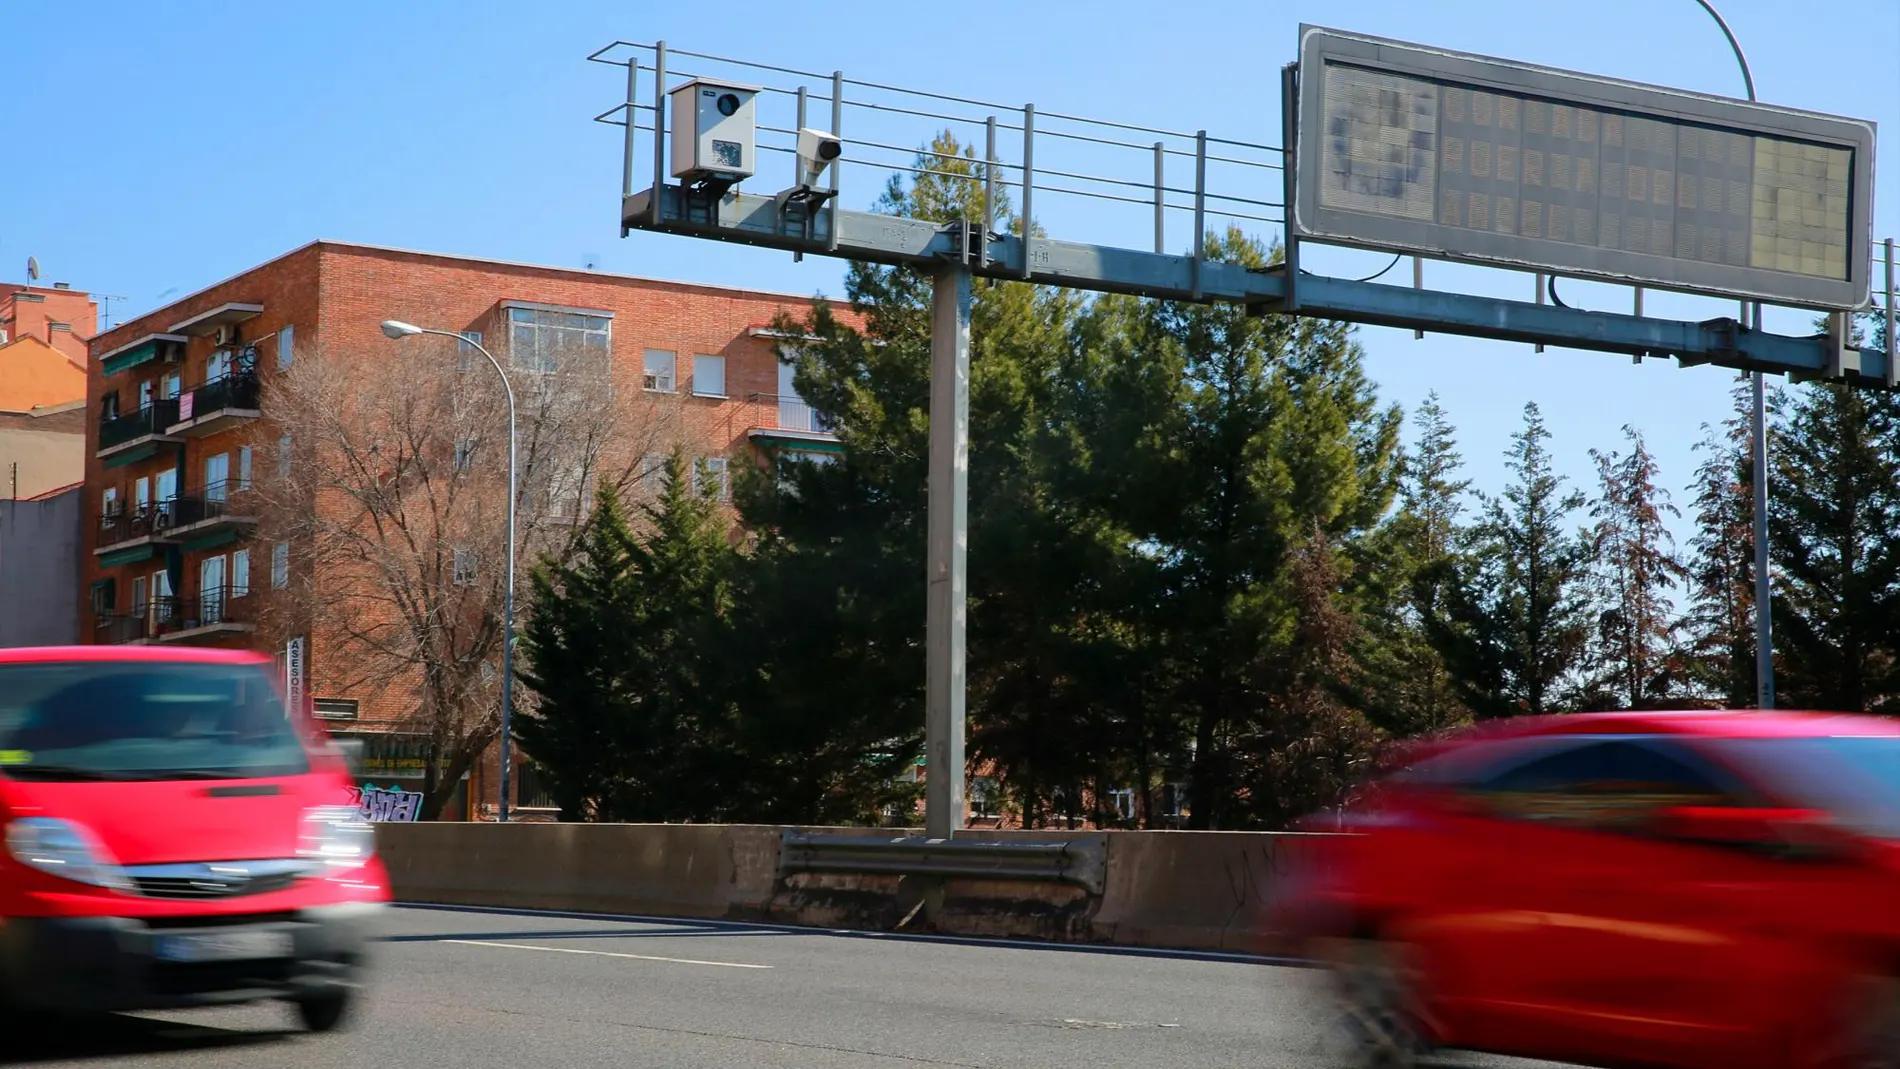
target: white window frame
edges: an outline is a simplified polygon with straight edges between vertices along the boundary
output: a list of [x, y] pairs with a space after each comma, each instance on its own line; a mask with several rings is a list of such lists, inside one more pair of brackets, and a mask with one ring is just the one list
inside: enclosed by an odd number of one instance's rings
[[236, 549], [230, 555], [230, 596], [234, 599], [246, 596], [250, 593], [250, 566], [248, 549]]
[[730, 463], [727, 457], [705, 457], [700, 460], [705, 469], [704, 476], [716, 480], [717, 486], [715, 491], [708, 494], [705, 478], [701, 476], [699, 465], [695, 465], [695, 486], [702, 495], [711, 496], [719, 500], [726, 500], [730, 493]]
[[[727, 373], [726, 360], [723, 355], [707, 354], [695, 354], [693, 358], [693, 369], [692, 392], [694, 396], [721, 399], [727, 398]], [[717, 389], [705, 389], [707, 372], [716, 370]]]
[[102, 490], [101, 498], [100, 515], [105, 516], [112, 516], [118, 512], [117, 506], [119, 498], [119, 492], [117, 487], [107, 487]]
[[280, 370], [289, 368], [293, 365], [294, 353], [294, 325], [287, 324], [277, 332], [276, 352], [277, 366]]
[[457, 371], [472, 371], [479, 356], [477, 346], [483, 342], [484, 338], [483, 332], [470, 330], [458, 332], [457, 357]]
[[178, 481], [176, 468], [165, 468], [156, 473], [153, 484], [153, 502], [157, 507], [166, 508], [171, 506], [178, 494]]
[[142, 512], [148, 509], [152, 502], [151, 490], [152, 486], [150, 478], [146, 476], [141, 476], [133, 482], [133, 506], [137, 511]]
[[651, 453], [644, 456], [641, 478], [641, 489], [649, 496], [658, 497], [664, 490], [668, 459], [667, 454]]
[[289, 582], [289, 543], [279, 541], [272, 546], [271, 578], [272, 587], [276, 589], [288, 588]]
[[247, 490], [251, 488], [252, 476], [253, 448], [247, 445], [239, 448], [237, 452], [237, 483], [234, 489], [241, 490]]
[[[575, 343], [574, 352], [597, 347], [602, 357], [602, 372], [611, 367], [613, 313], [609, 311], [539, 304], [533, 302], [507, 301], [503, 303], [506, 324], [510, 366], [518, 370], [546, 374], [559, 370], [552, 357], [565, 349], [568, 343]], [[582, 322], [571, 322], [578, 317]]]
[[204, 474], [203, 493], [206, 500], [227, 501], [230, 494], [230, 454], [222, 452], [209, 455], [204, 458]]
[[182, 375], [176, 371], [163, 375], [160, 381], [159, 395], [160, 399], [169, 400], [179, 398], [182, 388]]
[[287, 478], [291, 475], [293, 450], [292, 437], [288, 434], [280, 436], [278, 443], [278, 477]]
[[[676, 392], [676, 382], [678, 355], [676, 351], [650, 348], [644, 350], [643, 359], [642, 381], [643, 389], [648, 392], [671, 394]], [[664, 370], [656, 370], [655, 363], [663, 360]]]

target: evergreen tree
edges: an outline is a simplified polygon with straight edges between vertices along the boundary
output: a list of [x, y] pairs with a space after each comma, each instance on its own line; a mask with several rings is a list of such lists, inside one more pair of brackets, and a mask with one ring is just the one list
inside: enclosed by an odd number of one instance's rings
[[1469, 481], [1460, 477], [1462, 462], [1449, 419], [1434, 391], [1413, 415], [1418, 441], [1402, 458], [1398, 513], [1361, 546], [1359, 601], [1364, 633], [1357, 645], [1359, 701], [1375, 724], [1392, 734], [1409, 735], [1438, 730], [1470, 718], [1439, 648], [1432, 643], [1427, 624], [1449, 611], [1444, 577], [1463, 547], [1462, 514]]
[[1598, 612], [1594, 657], [1596, 672], [1591, 705], [1639, 709], [1656, 707], [1674, 692], [1682, 669], [1675, 656], [1677, 627], [1670, 592], [1688, 573], [1677, 555], [1665, 518], [1681, 516], [1658, 481], [1659, 470], [1639, 431], [1627, 424], [1623, 429], [1628, 446], [1626, 453], [1590, 451], [1598, 469], [1599, 489], [1590, 511], [1596, 522], [1591, 533]]
[[1895, 711], [1896, 705], [1895, 621], [1900, 612], [1900, 509], [1900, 402], [1890, 395], [1840, 384], [1816, 383], [1795, 393], [1769, 455], [1775, 475], [1770, 507], [1770, 545], [1776, 580], [1773, 610], [1778, 705], [1835, 710]]
[[518, 675], [535, 697], [514, 725], [516, 735], [546, 775], [549, 789], [565, 820], [580, 820], [609, 813], [622, 770], [619, 749], [627, 715], [620, 656], [637, 619], [633, 557], [636, 543], [621, 501], [611, 485], [601, 485], [570, 562], [544, 561], [532, 572]]
[[519, 727], [522, 744], [545, 769], [563, 806], [600, 820], [634, 822], [722, 820], [745, 777], [735, 745], [735, 672], [728, 635], [736, 552], [727, 542], [720, 504], [699, 488], [708, 472], [691, 472], [678, 448], [669, 458], [659, 499], [643, 507], [644, 531], [634, 536], [614, 496], [604, 492], [584, 534], [580, 561], [565, 567], [546, 563], [536, 572], [522, 676], [539, 697], [538, 708]]
[[1447, 577], [1458, 585], [1448, 594], [1446, 611], [1431, 628], [1469, 706], [1481, 717], [1562, 712], [1582, 668], [1590, 631], [1584, 585], [1591, 548], [1582, 536], [1565, 528], [1569, 516], [1585, 504], [1580, 493], [1564, 491], [1564, 479], [1552, 470], [1547, 444], [1549, 434], [1536, 403], [1525, 405], [1525, 428], [1515, 435], [1506, 462], [1514, 477], [1501, 498], [1487, 499], [1485, 520], [1473, 533], [1473, 553]]
[[1756, 700], [1755, 666], [1756, 652], [1754, 609], [1753, 464], [1750, 446], [1750, 392], [1744, 374], [1732, 391], [1732, 414], [1715, 428], [1704, 425], [1704, 437], [1695, 447], [1704, 455], [1693, 484], [1695, 529], [1685, 576], [1689, 603], [1684, 622], [1693, 690], [1703, 698], [1730, 708], [1752, 707]]

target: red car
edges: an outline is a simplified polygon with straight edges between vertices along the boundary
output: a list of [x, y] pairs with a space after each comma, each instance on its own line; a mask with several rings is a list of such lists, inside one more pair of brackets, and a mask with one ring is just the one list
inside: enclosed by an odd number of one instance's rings
[[1449, 1048], [1614, 1067], [1667, 1066], [1719, 1069], [1900, 1066], [1900, 723], [1864, 716], [1746, 712], [1593, 714], [1499, 722], [1424, 745], [1347, 809], [1314, 898], [1317, 950], [1333, 965], [1345, 1034], [1358, 1065], [1404, 1066], [1428, 1051]]
[[343, 1022], [360, 979], [374, 915], [388, 902], [388, 879], [374, 851], [374, 830], [348, 802], [351, 783], [343, 756], [312, 716], [286, 708], [271, 659], [251, 653], [135, 647], [0, 649], [0, 948], [0, 1005], [15, 1012], [141, 1010], [279, 999], [293, 1003], [307, 1028], [325, 1032]]

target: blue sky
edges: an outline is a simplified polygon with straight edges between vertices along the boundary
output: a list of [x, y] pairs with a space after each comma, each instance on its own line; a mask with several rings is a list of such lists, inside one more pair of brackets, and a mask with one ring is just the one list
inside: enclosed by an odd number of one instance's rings
[[[1741, 79], [1721, 34], [1693, 0], [1428, 0], [1218, 0], [1039, 2], [1011, 5], [1006, 19], [945, 24], [920, 5], [833, 1], [802, 18], [796, 5], [735, 0], [718, 4], [468, 0], [253, 2], [94, 0], [81, 20], [47, 3], [11, 11], [0, 88], [14, 115], [13, 153], [0, 172], [0, 279], [23, 279], [26, 256], [38, 256], [46, 278], [113, 295], [117, 322], [319, 237], [802, 293], [839, 291], [837, 263], [680, 238], [616, 232], [619, 132], [588, 120], [621, 97], [620, 72], [582, 59], [614, 38], [686, 48], [1061, 111], [1278, 144], [1278, 77], [1302, 21], [1705, 92], [1741, 96]], [[1434, 388], [1445, 398], [1477, 485], [1494, 490], [1504, 478], [1501, 456], [1526, 400], [1543, 406], [1564, 471], [1588, 481], [1588, 448], [1617, 446], [1625, 422], [1646, 433], [1672, 485], [1687, 484], [1700, 425], [1726, 413], [1729, 373], [1591, 354], [1373, 329], [1361, 333], [1383, 395], [1409, 409]], [[1900, 3], [1887, 0], [1725, 0], [1721, 5], [1748, 52], [1763, 101], [1875, 120], [1885, 138], [1900, 132]], [[1140, 245], [1149, 239], [1145, 211], [1050, 199], [1046, 220], [1056, 237]], [[1528, 277], [1432, 266], [1427, 283], [1529, 298]], [[1877, 169], [1876, 234], [1900, 234], [1900, 156], [1885, 146]], [[1731, 312], [1733, 303], [1651, 296], [1646, 311], [1697, 319]], [[1355, 277], [1377, 269], [1387, 257], [1337, 250], [1310, 265]], [[1574, 283], [1564, 295], [1571, 304], [1626, 308], [1628, 293]], [[861, 208], [876, 192], [862, 168], [846, 177], [846, 201]], [[1769, 329], [1805, 334], [1807, 316], [1770, 313]]]

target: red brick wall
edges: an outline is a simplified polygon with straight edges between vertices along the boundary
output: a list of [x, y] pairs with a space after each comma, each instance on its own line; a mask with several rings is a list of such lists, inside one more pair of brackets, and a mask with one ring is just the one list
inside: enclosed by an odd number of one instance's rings
[[[83, 365], [88, 361], [88, 339], [92, 338], [97, 326], [96, 305], [86, 292], [34, 286], [17, 288], [10, 295], [0, 296], [0, 323], [8, 332], [10, 340], [30, 336], [46, 341], [76, 363]], [[52, 323], [65, 323], [71, 330], [52, 330]], [[38, 301], [19, 299], [23, 295], [35, 295], [44, 299]]]

